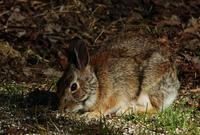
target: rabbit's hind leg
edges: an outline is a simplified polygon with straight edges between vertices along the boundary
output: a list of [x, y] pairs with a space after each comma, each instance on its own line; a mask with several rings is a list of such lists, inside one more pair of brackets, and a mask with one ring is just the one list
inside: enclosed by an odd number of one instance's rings
[[[179, 86], [178, 81], [176, 80], [174, 80], [175, 84], [171, 83], [169, 84], [165, 79], [163, 82], [162, 80], [162, 85], [160, 87], [157, 91], [149, 91], [149, 93], [141, 92], [141, 93], [137, 100], [136, 108], [136, 112], [141, 113], [141, 112], [154, 113], [159, 111], [165, 109], [171, 105], [176, 98], [177, 94], [177, 90]], [[167, 81], [169, 79], [168, 77]]]
[[150, 113], [148, 114], [156, 113], [158, 110], [158, 108], [154, 106], [151, 102], [151, 98], [150, 100], [151, 97], [145, 92], [141, 92], [140, 95], [137, 100], [134, 106], [133, 105], [133, 110], [134, 110], [136, 114], [145, 113]]
[[159, 85], [158, 90], [149, 91], [149, 98], [153, 107], [157, 108], [158, 110], [162, 110], [170, 106], [176, 98], [178, 93], [178, 90], [180, 86], [180, 84], [177, 78], [176, 73], [177, 72], [172, 72], [167, 74], [163, 77], [163, 78], [158, 85]]
[[129, 102], [130, 101], [124, 102], [122, 103], [124, 104], [120, 104], [120, 106], [116, 113], [118, 115], [123, 115], [138, 114], [142, 114], [147, 113], [151, 114], [157, 112], [158, 109], [151, 104], [150, 98], [148, 94], [144, 92], [141, 92], [139, 98], [138, 96], [137, 100], [133, 100]]

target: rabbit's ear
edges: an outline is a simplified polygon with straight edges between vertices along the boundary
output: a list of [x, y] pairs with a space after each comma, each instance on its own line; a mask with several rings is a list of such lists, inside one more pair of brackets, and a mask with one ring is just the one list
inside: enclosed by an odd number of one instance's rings
[[75, 64], [78, 69], [83, 69], [88, 65], [89, 61], [89, 54], [88, 50], [84, 41], [79, 38], [75, 37], [77, 38], [75, 38], [71, 40], [69, 45], [69, 49], [71, 53], [70, 55], [70, 59], [73, 64]]

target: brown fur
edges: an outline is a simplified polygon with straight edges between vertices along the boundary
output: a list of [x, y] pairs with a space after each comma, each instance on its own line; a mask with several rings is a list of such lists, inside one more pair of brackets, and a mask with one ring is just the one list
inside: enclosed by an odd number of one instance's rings
[[[88, 115], [90, 117], [97, 117], [101, 115], [108, 115], [114, 113], [118, 114], [134, 112], [137, 113], [142, 113], [147, 112], [152, 113], [167, 107], [172, 103], [176, 96], [179, 86], [179, 82], [176, 75], [176, 71], [173, 63], [169, 60], [168, 53], [166, 56], [162, 51], [161, 46], [155, 42], [150, 42], [150, 39], [135, 36], [135, 37], [128, 35], [126, 38], [123, 36], [107, 46], [104, 46], [89, 55], [89, 61], [87, 57], [79, 57], [78, 55], [81, 50], [76, 48], [84, 48], [84, 44], [82, 44], [79, 40], [77, 46], [74, 41], [72, 48], [76, 52], [73, 60], [70, 64], [71, 68], [68, 68], [58, 82], [58, 92], [63, 91], [60, 95], [60, 109], [68, 111], [76, 112], [80, 110], [85, 111], [84, 115]], [[78, 84], [78, 89], [74, 92], [71, 91], [71, 85], [74, 83]], [[87, 49], [81, 52], [81, 55], [88, 55]], [[74, 77], [69, 83], [70, 75]], [[64, 87], [65, 81], [68, 82]], [[88, 61], [88, 64], [84, 64]]]

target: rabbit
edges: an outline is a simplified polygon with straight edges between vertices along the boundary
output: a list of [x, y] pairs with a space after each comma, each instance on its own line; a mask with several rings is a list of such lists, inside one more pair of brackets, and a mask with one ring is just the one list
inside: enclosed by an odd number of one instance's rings
[[158, 45], [158, 43], [153, 43], [148, 39], [138, 36], [126, 36], [129, 38], [120, 38], [115, 42], [109, 44], [95, 51], [89, 51], [85, 42], [79, 38], [72, 39], [69, 44], [69, 63], [62, 76], [57, 83], [57, 90], [56, 92], [59, 98], [59, 110], [67, 112], [72, 112], [77, 113], [81, 112], [83, 116], [87, 116], [92, 118], [96, 118], [113, 114], [120, 115], [134, 113], [136, 114], [141, 113], [155, 113], [170, 106], [176, 98], [180, 84], [180, 83], [177, 77], [177, 73], [175, 65], [165, 51], [162, 51], [162, 46]]

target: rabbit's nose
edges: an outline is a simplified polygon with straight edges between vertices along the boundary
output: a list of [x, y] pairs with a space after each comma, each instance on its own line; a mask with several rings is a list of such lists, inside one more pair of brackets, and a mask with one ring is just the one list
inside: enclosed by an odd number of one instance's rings
[[70, 112], [69, 109], [65, 108], [64, 111], [65, 113]]

